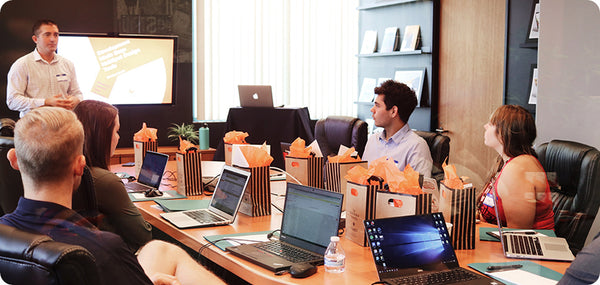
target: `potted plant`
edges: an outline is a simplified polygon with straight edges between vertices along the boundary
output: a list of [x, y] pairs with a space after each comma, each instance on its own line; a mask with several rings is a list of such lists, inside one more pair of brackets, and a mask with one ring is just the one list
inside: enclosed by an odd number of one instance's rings
[[194, 131], [194, 126], [195, 125], [191, 124], [186, 125], [185, 123], [180, 124], [182, 125], [172, 124], [173, 126], [168, 128], [168, 138], [173, 141], [179, 141], [179, 137], [190, 142], [195, 144], [198, 143], [198, 131]]

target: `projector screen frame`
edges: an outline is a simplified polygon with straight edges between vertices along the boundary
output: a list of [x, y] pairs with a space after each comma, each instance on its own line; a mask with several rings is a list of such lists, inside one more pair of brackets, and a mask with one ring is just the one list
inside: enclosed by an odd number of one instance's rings
[[[58, 54], [72, 61], [68, 55], [61, 54], [60, 51], [61, 38], [68, 37], [106, 38], [123, 39], [148, 39], [167, 40], [171, 40], [173, 44], [172, 53], [172, 63], [171, 82], [170, 87], [171, 91], [170, 98], [170, 102], [164, 103], [160, 102], [152, 103], [145, 102], [141, 103], [115, 103], [108, 101], [107, 102], [113, 105], [118, 106], [172, 106], [176, 105], [177, 97], [177, 63], [178, 45], [178, 35], [165, 35], [143, 34], [130, 34], [108, 33], [93, 33], [71, 32], [60, 32], [57, 50], [57, 54]], [[80, 72], [75, 62], [73, 62], [76, 67], [77, 78], [81, 88], [81, 82], [79, 78]], [[84, 99], [91, 99], [86, 97], [86, 94], [84, 94]]]

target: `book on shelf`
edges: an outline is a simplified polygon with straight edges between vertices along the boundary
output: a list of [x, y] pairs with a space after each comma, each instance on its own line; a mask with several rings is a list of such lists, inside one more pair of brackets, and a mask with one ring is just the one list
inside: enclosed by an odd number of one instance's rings
[[377, 51], [377, 31], [375, 30], [367, 30], [364, 35], [362, 44], [360, 52], [360, 54], [371, 54]]
[[360, 92], [359, 98], [358, 102], [372, 102], [374, 98], [374, 90], [378, 81], [374, 78], [370, 78], [366, 77], [363, 80], [362, 86]]
[[390, 52], [397, 51], [399, 50], [400, 38], [399, 28], [397, 27], [389, 27], [385, 29], [383, 38], [380, 49], [380, 52]]
[[402, 42], [400, 51], [404, 52], [409, 51], [413, 51], [417, 50], [420, 46], [420, 26], [418, 25], [409, 25], [405, 27], [404, 38]]

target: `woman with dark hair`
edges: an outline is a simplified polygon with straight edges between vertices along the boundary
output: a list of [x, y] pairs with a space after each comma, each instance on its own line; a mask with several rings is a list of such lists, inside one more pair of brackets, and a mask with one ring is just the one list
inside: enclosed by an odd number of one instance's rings
[[118, 133], [120, 126], [118, 111], [115, 107], [107, 103], [91, 100], [83, 100], [74, 110], [84, 129], [85, 136], [84, 145], [84, 153], [87, 165], [90, 169], [92, 174], [100, 216], [98, 227], [102, 230], [113, 232], [121, 236], [133, 251], [150, 241], [152, 237], [150, 224], [146, 222], [128, 196], [121, 179], [108, 169], [110, 158], [114, 152], [120, 137]]
[[[496, 216], [494, 207], [497, 206], [502, 225], [512, 228], [529, 229], [554, 229], [554, 217], [549, 186], [544, 169], [539, 162], [532, 146], [537, 134], [534, 120], [531, 114], [522, 107], [514, 105], [505, 105], [498, 108], [491, 117], [489, 122], [484, 126], [485, 130], [484, 141], [485, 145], [495, 150], [499, 153], [498, 163], [488, 181], [480, 197], [478, 207], [481, 219], [489, 223], [496, 224]], [[497, 201], [495, 204], [492, 191], [496, 191]]]

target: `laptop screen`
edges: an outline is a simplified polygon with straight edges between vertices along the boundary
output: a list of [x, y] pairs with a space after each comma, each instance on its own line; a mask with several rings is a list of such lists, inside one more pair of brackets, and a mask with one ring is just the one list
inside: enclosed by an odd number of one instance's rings
[[273, 107], [273, 102], [271, 86], [269, 85], [238, 85], [239, 98], [241, 107]]
[[215, 208], [229, 215], [234, 216], [236, 210], [247, 183], [249, 175], [249, 173], [244, 174], [233, 170], [226, 166], [223, 170], [220, 178], [213, 195], [210, 206]]
[[335, 192], [326, 191], [318, 188], [304, 186], [292, 183], [287, 183], [287, 187], [281, 231], [280, 240], [303, 248], [318, 253], [323, 254], [330, 241], [330, 237], [338, 235], [338, 230], [343, 199], [343, 194]]
[[435, 213], [425, 215], [407, 216], [363, 221], [378, 273], [381, 279], [413, 274], [424, 271], [436, 271], [458, 267], [458, 262], [447, 231], [442, 213]]
[[140, 172], [138, 178], [138, 182], [158, 189], [159, 188], [166, 164], [168, 160], [168, 155], [151, 151], [147, 151], [144, 158]]

